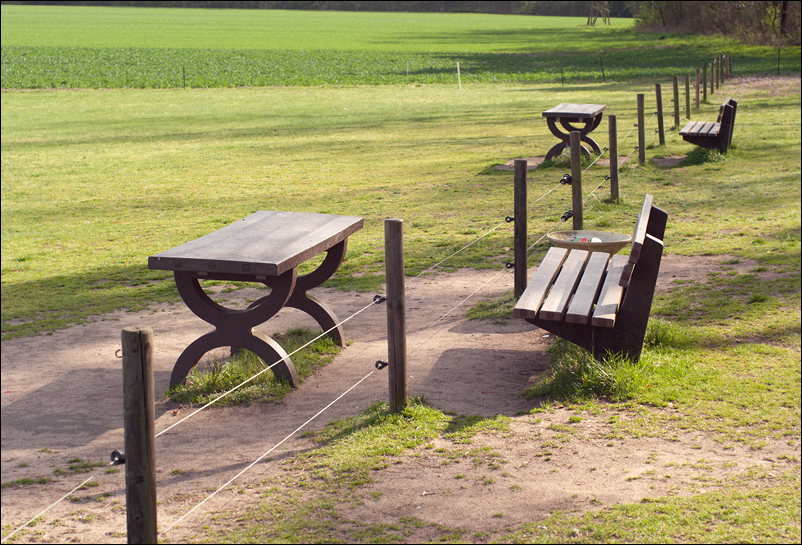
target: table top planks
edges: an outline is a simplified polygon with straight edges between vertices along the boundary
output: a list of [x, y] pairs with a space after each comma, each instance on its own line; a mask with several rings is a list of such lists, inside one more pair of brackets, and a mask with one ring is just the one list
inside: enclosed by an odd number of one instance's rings
[[589, 119], [601, 114], [607, 105], [597, 104], [588, 104], [562, 103], [542, 113], [542, 117], [547, 117], [558, 118], [562, 117], [578, 119]]
[[278, 276], [341, 242], [363, 227], [363, 218], [359, 217], [312, 213], [271, 211], [259, 211], [205, 236], [149, 257], [148, 264], [149, 269], [252, 275]]

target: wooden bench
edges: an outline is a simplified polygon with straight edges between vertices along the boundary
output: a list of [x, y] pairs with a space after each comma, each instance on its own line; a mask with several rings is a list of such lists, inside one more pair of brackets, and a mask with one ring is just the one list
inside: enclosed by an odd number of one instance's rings
[[715, 122], [689, 121], [679, 132], [685, 141], [706, 148], [717, 148], [721, 153], [726, 154], [728, 149], [731, 144], [737, 106], [737, 102], [729, 97], [721, 106], [717, 121]]
[[653, 196], [647, 194], [635, 227], [629, 256], [554, 247], [550, 249], [514, 308], [513, 316], [525, 319], [529, 322], [592, 352], [594, 357], [599, 358], [609, 352], [618, 353], [637, 362], [641, 353], [663, 250], [663, 241], [668, 213], [652, 205]]

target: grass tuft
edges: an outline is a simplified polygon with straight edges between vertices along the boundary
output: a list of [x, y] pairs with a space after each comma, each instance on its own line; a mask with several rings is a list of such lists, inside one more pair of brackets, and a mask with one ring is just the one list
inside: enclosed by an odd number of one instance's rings
[[623, 401], [633, 398], [638, 384], [642, 379], [644, 368], [643, 363], [636, 363], [616, 355], [610, 355], [601, 361], [595, 360], [589, 352], [560, 338], [548, 350], [551, 357], [551, 369], [549, 373], [525, 392], [526, 398], [551, 397], [569, 400], [577, 402], [596, 397], [606, 398], [612, 401]]
[[727, 156], [722, 154], [716, 149], [696, 147], [678, 164], [682, 167], [700, 165], [707, 163], [718, 163], [726, 161]]

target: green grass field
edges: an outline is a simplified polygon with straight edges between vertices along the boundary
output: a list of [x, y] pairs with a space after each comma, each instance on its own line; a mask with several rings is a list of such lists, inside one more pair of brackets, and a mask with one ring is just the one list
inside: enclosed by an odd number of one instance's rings
[[[146, 269], [148, 256], [210, 232], [262, 208], [363, 216], [366, 227], [350, 239], [347, 258], [330, 286], [380, 291], [383, 278], [383, 219], [404, 218], [407, 274], [418, 274], [512, 215], [512, 172], [492, 168], [517, 157], [543, 155], [555, 142], [539, 112], [561, 102], [602, 102], [618, 117], [620, 154], [636, 158], [621, 168], [621, 201], [610, 203], [605, 167], [592, 165], [582, 177], [586, 193], [585, 228], [627, 232], [646, 192], [669, 213], [666, 254], [727, 257], [704, 281], [679, 282], [655, 298], [648, 342], [640, 365], [612, 364], [613, 382], [597, 385], [576, 376], [593, 365], [581, 355], [555, 349], [552, 381], [535, 385], [528, 394], [556, 398], [578, 414], [614, 413], [607, 424], [613, 437], [670, 437], [693, 430], [725, 445], [741, 444], [761, 458], [767, 445], [800, 446], [800, 201], [802, 197], [802, 128], [799, 50], [787, 51], [789, 78], [750, 77], [776, 69], [776, 50], [745, 47], [715, 39], [639, 34], [626, 24], [585, 30], [577, 20], [465, 15], [247, 12], [249, 26], [241, 27], [242, 13], [223, 11], [2, 6], [3, 79], [2, 106], [2, 339], [45, 334], [117, 309], [135, 310], [179, 299], [169, 274]], [[800, 525], [799, 456], [785, 456], [769, 474], [744, 469], [731, 481], [706, 483], [703, 491], [579, 513], [558, 512], [493, 538], [513, 542], [598, 541], [797, 541]], [[321, 437], [321, 447], [290, 461], [309, 475], [308, 488], [281, 481], [252, 518], [229, 517], [243, 533], [201, 531], [196, 540], [281, 541], [297, 536], [328, 542], [346, 535], [338, 524], [343, 495], [357, 503], [363, 479], [379, 478], [388, 461], [440, 437], [458, 443], [453, 431], [466, 422], [418, 404], [399, 417], [380, 405], [352, 420], [334, 423]], [[732, 53], [736, 75], [750, 75], [726, 82], [692, 117], [712, 120], [727, 95], [739, 102], [732, 149], [726, 157], [699, 153], [676, 134], [670, 113], [671, 76], [689, 71], [721, 49]], [[529, 233], [532, 241], [561, 224], [558, 217], [571, 206], [570, 187], [560, 187], [538, 203], [533, 201], [557, 185], [567, 166], [558, 162], [529, 172]], [[190, 82], [192, 59], [250, 58], [263, 60], [274, 54], [291, 73], [278, 83], [231, 82], [213, 75], [202, 86]], [[503, 226], [443, 266], [499, 269], [512, 258], [512, 224]], [[567, 28], [583, 38], [562, 51], [565, 66], [591, 66], [596, 51], [646, 69], [615, 70], [605, 83], [598, 74], [574, 72], [564, 86], [554, 62], [557, 39]], [[328, 86], [324, 70], [287, 68], [302, 58], [325, 60], [336, 56], [356, 74], [349, 85]], [[399, 72], [408, 58], [447, 59], [426, 85]], [[637, 93], [647, 94], [646, 166], [637, 166], [635, 107]], [[663, 83], [667, 145], [657, 145], [653, 83]], [[552, 64], [549, 81], [509, 67], [519, 56]], [[291, 42], [293, 29], [313, 27], [310, 16], [326, 29], [354, 25], [354, 38], [319, 30]], [[465, 70], [461, 90], [448, 63], [466, 61], [481, 58], [482, 70]], [[111, 82], [108, 70], [126, 50], [133, 67]], [[258, 22], [280, 17], [270, 47], [260, 36]], [[465, 430], [505, 433], [505, 423], [488, 418]], [[395, 79], [376, 80], [379, 64], [397, 58]], [[145, 72], [134, 86], [130, 73], [170, 63], [168, 78]], [[663, 168], [652, 159], [688, 155], [691, 163]], [[468, 539], [459, 529], [442, 529], [442, 540]], [[87, 74], [94, 66], [96, 75], [61, 84], [62, 74]], [[602, 148], [609, 146], [605, 122], [595, 134]], [[185, 61], [189, 88], [176, 83]], [[750, 271], [738, 273], [729, 266], [749, 260]], [[538, 262], [547, 245], [532, 250], [530, 265]], [[396, 539], [395, 530], [384, 529], [373, 538]], [[501, 82], [472, 78], [475, 73], [495, 74]], [[67, 67], [49, 70], [42, 67], [57, 60]], [[291, 80], [302, 72], [309, 77], [303, 84]], [[382, 26], [404, 19], [405, 28]]]
[[[636, 78], [691, 73], [717, 51], [726, 51], [737, 58], [736, 70], [743, 75], [777, 71], [777, 50], [765, 47], [750, 47], [722, 38], [646, 34], [632, 29], [632, 19], [614, 20], [611, 26], [586, 27], [584, 18], [538, 17], [464, 14], [168, 9], [2, 5], [2, 88], [233, 87], [237, 86], [422, 84], [457, 83], [457, 62], [463, 82], [520, 82], [624, 81]], [[781, 54], [781, 71], [799, 72], [800, 63], [798, 46]]]

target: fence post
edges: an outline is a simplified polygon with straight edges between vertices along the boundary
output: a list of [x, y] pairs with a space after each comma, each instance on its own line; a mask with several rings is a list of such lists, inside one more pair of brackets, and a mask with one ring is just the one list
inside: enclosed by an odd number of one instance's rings
[[644, 122], [645, 124], [644, 115], [644, 94], [637, 94], [638, 136], [639, 165], [641, 166], [645, 165], [645, 131]]
[[711, 75], [710, 84], [710, 91], [711, 97], [714, 93], [715, 89], [714, 90], [715, 82], [715, 72], [714, 68], [715, 64], [716, 63], [712, 62], [710, 64], [710, 71]]
[[155, 402], [152, 365], [153, 333], [150, 328], [129, 327], [122, 330], [124, 429], [127, 535], [128, 543], [157, 543], [157, 523], [155, 445]]
[[608, 115], [609, 133], [610, 165], [610, 183], [611, 199], [615, 200], [619, 199], [618, 174], [619, 174], [618, 167], [617, 130], [617, 115]]
[[514, 296], [517, 301], [526, 289], [528, 268], [527, 255], [527, 161], [523, 159], [515, 159], [514, 164], [514, 282]]
[[703, 66], [703, 83], [702, 87], [703, 93], [703, 101], [707, 102], [707, 70], [708, 66], [706, 62]]
[[573, 230], [581, 230], [583, 227], [583, 212], [582, 191], [581, 178], [582, 174], [581, 161], [581, 146], [580, 133], [577, 131], [570, 131], [569, 140], [571, 152], [571, 173], [573, 224]]
[[678, 80], [678, 76], [672, 76], [673, 91], [673, 95], [674, 127], [678, 126], [680, 122], [680, 117], [679, 110], [680, 108], [679, 103]]
[[716, 55], [716, 89], [717, 89], [722, 86], [721, 85], [721, 57], [720, 55]]
[[655, 86], [655, 90], [657, 110], [658, 131], [659, 139], [659, 144], [664, 147], [665, 144], [665, 132], [664, 127], [663, 108], [662, 99], [661, 84], [656, 82]]
[[700, 70], [698, 67], [696, 70], [695, 93], [695, 106], [697, 110], [700, 108]]
[[390, 411], [397, 413], [403, 411], [408, 401], [406, 362], [407, 353], [406, 347], [404, 252], [403, 245], [403, 219], [385, 219], [385, 254], [386, 276], [388, 346], [389, 380], [389, 393]]
[[685, 78], [685, 91], [686, 115], [686, 119], [690, 119], [691, 115], [690, 96], [690, 74], [686, 73]]

